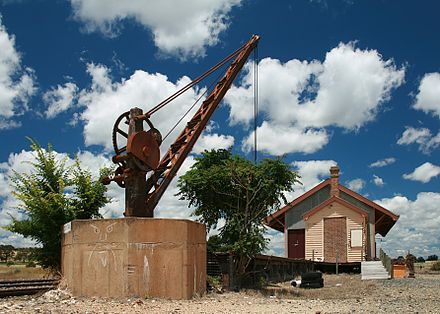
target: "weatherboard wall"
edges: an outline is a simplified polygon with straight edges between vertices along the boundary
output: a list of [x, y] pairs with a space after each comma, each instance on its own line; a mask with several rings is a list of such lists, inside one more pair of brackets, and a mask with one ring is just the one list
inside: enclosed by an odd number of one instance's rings
[[303, 216], [306, 212], [314, 208], [326, 200], [330, 198], [330, 186], [326, 186], [316, 192], [298, 204], [294, 206], [286, 212], [285, 216], [286, 230], [295, 229], [305, 229], [305, 224]]
[[347, 262], [358, 262], [362, 261], [362, 254], [366, 243], [364, 236], [362, 240], [362, 247], [351, 247], [351, 230], [364, 230], [363, 226], [364, 224], [364, 219], [362, 215], [338, 203], [332, 203], [311, 216], [309, 218], [306, 222], [306, 234], [305, 238], [306, 244], [306, 259], [325, 262], [324, 257], [325, 248], [324, 245], [324, 218], [330, 218], [345, 217], [347, 226]]
[[368, 237], [367, 235], [368, 240], [366, 244], [367, 246], [367, 252], [368, 258], [373, 258], [376, 256], [375, 247], [375, 209], [364, 203], [358, 200], [346, 193], [341, 191], [340, 194], [340, 198], [341, 198], [368, 213], [368, 219], [367, 228], [366, 233], [367, 231]]

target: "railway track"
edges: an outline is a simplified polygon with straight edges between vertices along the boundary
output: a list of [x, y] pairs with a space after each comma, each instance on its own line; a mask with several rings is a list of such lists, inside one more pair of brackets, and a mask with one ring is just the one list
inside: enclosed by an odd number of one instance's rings
[[59, 279], [32, 279], [30, 280], [0, 280], [0, 297], [13, 296], [33, 294], [40, 292], [42, 292], [53, 289], [57, 287], [59, 283]]

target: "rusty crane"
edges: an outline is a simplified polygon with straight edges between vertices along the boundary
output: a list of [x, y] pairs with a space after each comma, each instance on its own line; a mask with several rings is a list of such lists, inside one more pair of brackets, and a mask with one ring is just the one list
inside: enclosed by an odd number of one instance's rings
[[[250, 55], [257, 45], [260, 37], [254, 34], [248, 42], [190, 83], [145, 113], [140, 108], [133, 108], [119, 116], [114, 125], [112, 137], [115, 154], [111, 160], [118, 166], [113, 176], [102, 179], [104, 184], [109, 184], [112, 180], [125, 189], [125, 209], [124, 216], [129, 217], [153, 217], [155, 208], [173, 178], [188, 155], [207, 124]], [[149, 119], [153, 114], [218, 69], [233, 60], [224, 75], [218, 82], [175, 141], [160, 160], [160, 147], [162, 140], [162, 136]], [[121, 137], [127, 141], [123, 147], [117, 140]], [[128, 124], [128, 132], [124, 131], [122, 127], [123, 123]], [[144, 131], [144, 122], [148, 125], [149, 129]]]

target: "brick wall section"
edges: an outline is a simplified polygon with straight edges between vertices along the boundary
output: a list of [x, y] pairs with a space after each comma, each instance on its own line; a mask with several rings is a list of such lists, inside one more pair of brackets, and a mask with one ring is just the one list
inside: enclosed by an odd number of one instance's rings
[[343, 263], [347, 262], [347, 238], [346, 221], [346, 217], [339, 217], [337, 218], [324, 218], [324, 261], [329, 262], [335, 263], [337, 261]]
[[333, 197], [334, 196], [339, 197], [339, 167], [335, 166], [332, 166], [330, 169], [330, 175], [331, 173], [330, 181], [330, 185], [331, 187], [330, 192], [330, 196]]

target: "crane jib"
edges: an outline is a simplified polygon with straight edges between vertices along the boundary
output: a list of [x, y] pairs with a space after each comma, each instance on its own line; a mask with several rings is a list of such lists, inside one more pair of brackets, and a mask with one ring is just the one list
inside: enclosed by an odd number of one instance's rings
[[[190, 83], [145, 113], [140, 108], [133, 108], [118, 118], [113, 129], [113, 144], [116, 154], [113, 158], [113, 162], [117, 163], [118, 167], [113, 177], [103, 179], [103, 183], [107, 184], [113, 181], [125, 189], [125, 216], [144, 217], [153, 217], [155, 208], [164, 193], [198, 139], [236, 77], [257, 45], [260, 37], [254, 34], [247, 43], [235, 51]], [[159, 147], [162, 141], [162, 136], [149, 119], [152, 115], [231, 60], [233, 59], [222, 78], [217, 82], [213, 89], [170, 147], [159, 162]], [[118, 143], [118, 135], [127, 141], [125, 147]], [[123, 123], [128, 125], [128, 133], [122, 130]], [[144, 130], [144, 121], [149, 125], [149, 131]], [[152, 171], [151, 175], [146, 175]]]

